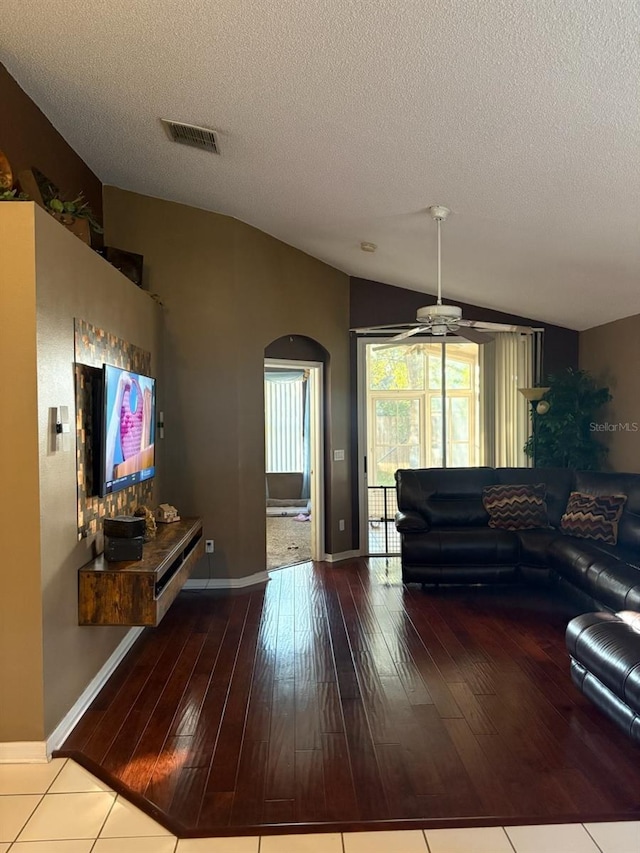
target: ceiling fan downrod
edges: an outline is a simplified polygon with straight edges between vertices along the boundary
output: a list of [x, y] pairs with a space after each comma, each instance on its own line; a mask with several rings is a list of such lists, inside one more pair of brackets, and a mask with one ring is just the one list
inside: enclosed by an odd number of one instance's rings
[[433, 219], [436, 221], [437, 229], [437, 306], [442, 305], [441, 284], [441, 223], [446, 220], [450, 213], [450, 209], [441, 205], [433, 205], [427, 209]]

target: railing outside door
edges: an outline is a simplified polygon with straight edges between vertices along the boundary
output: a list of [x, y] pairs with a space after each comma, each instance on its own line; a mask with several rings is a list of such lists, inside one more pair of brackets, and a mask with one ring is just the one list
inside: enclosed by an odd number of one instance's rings
[[396, 491], [395, 487], [387, 486], [369, 486], [367, 490], [368, 496], [368, 516], [367, 520], [368, 550], [369, 555], [400, 555], [400, 536], [395, 527], [395, 515], [398, 509]]

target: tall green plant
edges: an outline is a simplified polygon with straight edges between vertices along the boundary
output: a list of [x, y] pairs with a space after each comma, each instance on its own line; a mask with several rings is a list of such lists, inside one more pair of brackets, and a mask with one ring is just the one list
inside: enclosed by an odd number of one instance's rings
[[534, 434], [526, 442], [524, 449], [528, 457], [535, 457], [536, 467], [563, 467], [584, 470], [597, 470], [601, 468], [609, 449], [598, 439], [591, 425], [597, 420], [597, 413], [611, 398], [608, 387], [599, 387], [591, 375], [587, 371], [569, 368], [549, 378], [549, 389], [544, 398], [549, 404], [549, 411], [543, 415], [532, 413]]

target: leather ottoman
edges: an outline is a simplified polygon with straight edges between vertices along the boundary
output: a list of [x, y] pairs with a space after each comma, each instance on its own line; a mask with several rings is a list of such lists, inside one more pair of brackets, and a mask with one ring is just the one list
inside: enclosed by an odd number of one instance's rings
[[571, 675], [575, 685], [630, 737], [640, 744], [640, 614], [628, 611], [619, 615], [601, 612], [580, 615], [569, 622], [566, 632], [566, 643], [571, 659]]

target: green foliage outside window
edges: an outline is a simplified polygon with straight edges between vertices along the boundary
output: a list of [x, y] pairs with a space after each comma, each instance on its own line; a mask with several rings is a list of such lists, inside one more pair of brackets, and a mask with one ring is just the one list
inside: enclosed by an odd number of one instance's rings
[[370, 355], [370, 389], [374, 391], [387, 390], [424, 390], [424, 359], [422, 353], [416, 350], [407, 351], [407, 346], [391, 347], [386, 347], [379, 349], [372, 349]]

